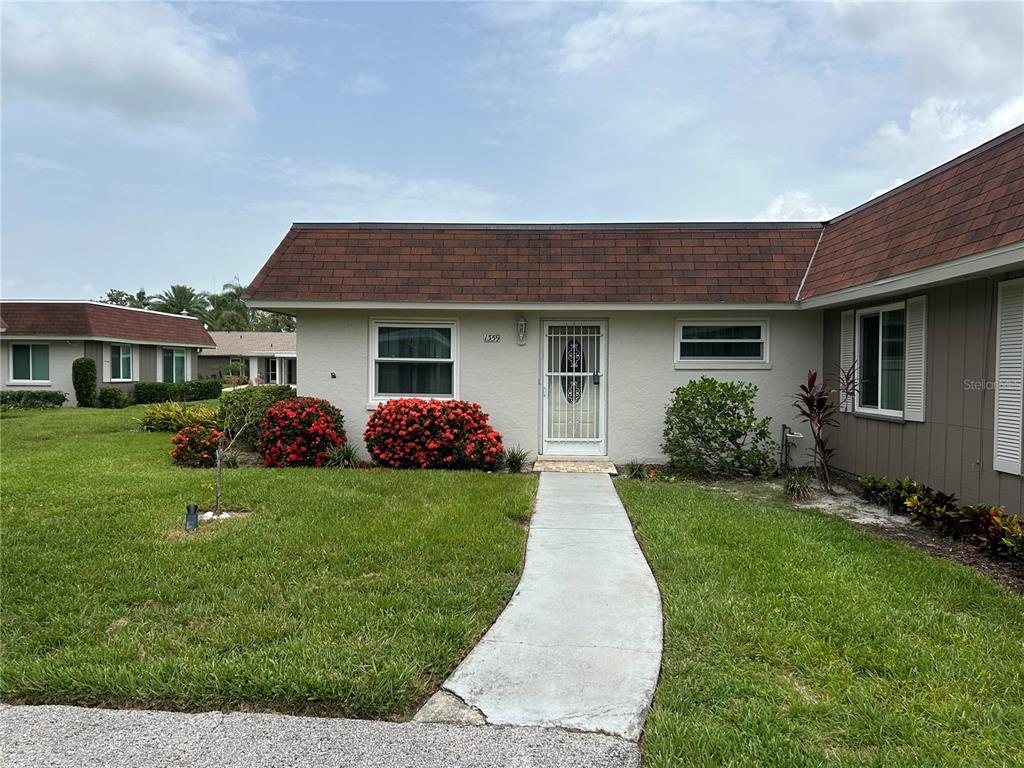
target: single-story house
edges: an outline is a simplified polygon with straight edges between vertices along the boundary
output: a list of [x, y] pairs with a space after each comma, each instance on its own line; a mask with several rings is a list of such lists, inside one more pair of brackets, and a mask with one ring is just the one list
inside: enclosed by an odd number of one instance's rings
[[858, 393], [846, 401], [833, 437], [836, 467], [851, 473], [912, 477], [964, 500], [1000, 503], [1020, 511], [1024, 494], [1021, 474], [1024, 359], [1024, 131], [1023, 125], [828, 222], [794, 223], [524, 224], [294, 224], [245, 294], [250, 305], [297, 316], [300, 394], [325, 397], [344, 409], [350, 438], [359, 446], [365, 418], [381, 401], [400, 396], [457, 398], [480, 402], [509, 446], [518, 444], [543, 457], [584, 456], [660, 461], [664, 410], [674, 388], [700, 375], [753, 382], [759, 389], [757, 405], [780, 436], [783, 424], [805, 433], [791, 401], [810, 368], [835, 378], [840, 366], [855, 367]]
[[292, 332], [223, 332], [211, 331], [210, 335], [216, 347], [201, 350], [198, 359], [198, 378], [222, 378], [227, 372], [248, 378], [251, 383], [273, 383], [295, 385], [297, 381], [296, 346], [296, 334]]
[[96, 362], [98, 387], [118, 387], [129, 393], [137, 382], [183, 382], [195, 378], [198, 350], [213, 346], [213, 341], [201, 322], [195, 318], [147, 310], [122, 307], [93, 301], [3, 300], [0, 304], [0, 389], [61, 390], [69, 395], [68, 405], [76, 405], [72, 376], [72, 363], [77, 358], [90, 357]]

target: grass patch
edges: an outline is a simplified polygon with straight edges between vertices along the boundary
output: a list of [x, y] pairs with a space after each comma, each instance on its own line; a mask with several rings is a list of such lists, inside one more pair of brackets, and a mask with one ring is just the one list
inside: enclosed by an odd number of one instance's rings
[[1024, 599], [968, 568], [858, 530], [846, 521], [814, 511], [799, 510], [768, 500], [734, 499], [689, 483], [665, 484], [620, 480], [616, 483], [659, 583], [664, 600], [666, 643], [661, 679], [645, 729], [644, 752], [649, 767], [692, 765], [839, 766], [1024, 765]]
[[225, 503], [253, 514], [203, 526], [197, 535], [182, 536], [185, 503], [212, 504], [213, 471], [178, 469], [171, 465], [169, 434], [137, 432], [132, 408], [122, 411], [72, 409], [4, 414], [1, 451], [3, 531], [0, 693], [9, 701], [181, 709], [240, 708], [379, 718], [403, 717], [450, 672], [496, 616], [518, 583], [525, 540], [520, 521], [531, 512], [533, 477], [466, 473], [291, 469], [225, 470]]

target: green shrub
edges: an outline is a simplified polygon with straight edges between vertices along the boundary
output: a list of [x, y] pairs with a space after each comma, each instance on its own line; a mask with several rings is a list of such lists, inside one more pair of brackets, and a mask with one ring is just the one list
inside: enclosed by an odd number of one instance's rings
[[529, 460], [530, 452], [517, 445], [510, 448], [506, 448], [503, 452], [500, 459], [501, 466], [510, 473], [515, 474], [521, 473]]
[[268, 407], [279, 400], [295, 396], [295, 390], [291, 387], [283, 385], [258, 385], [223, 393], [220, 397], [220, 409], [225, 431], [233, 440], [238, 432], [243, 432], [237, 436], [236, 446], [251, 450], [256, 450], [260, 435], [259, 425], [263, 418]]
[[216, 379], [198, 379], [183, 383], [185, 396], [183, 400], [190, 401], [217, 399], [222, 395], [223, 385], [221, 381]]
[[164, 382], [141, 382], [135, 385], [134, 394], [134, 399], [137, 404], [160, 403], [174, 401], [185, 401], [184, 385]]
[[150, 404], [136, 420], [143, 431], [177, 432], [188, 426], [203, 426], [211, 428], [221, 428], [220, 415], [216, 408], [198, 405], [188, 405], [178, 402]]
[[190, 401], [215, 399], [221, 396], [222, 384], [219, 380], [207, 380], [195, 380], [182, 383], [152, 382], [141, 382], [135, 385], [134, 398], [135, 402], [140, 404]]
[[33, 409], [60, 408], [69, 397], [66, 393], [58, 391], [13, 390], [0, 391], [0, 410], [8, 410], [18, 408], [29, 408]]
[[115, 387], [105, 387], [100, 389], [97, 398], [97, 404], [99, 408], [121, 409], [127, 407], [129, 403], [129, 399], [126, 393], [120, 389]]
[[78, 407], [92, 407], [96, 405], [97, 395], [97, 369], [94, 359], [87, 357], [75, 358], [72, 364], [72, 381]]
[[673, 399], [666, 410], [663, 449], [670, 459], [670, 469], [699, 477], [765, 476], [775, 468], [776, 446], [770, 435], [770, 418], [756, 418], [753, 403], [758, 390], [754, 384], [742, 382], [725, 382], [704, 376], [674, 390]]

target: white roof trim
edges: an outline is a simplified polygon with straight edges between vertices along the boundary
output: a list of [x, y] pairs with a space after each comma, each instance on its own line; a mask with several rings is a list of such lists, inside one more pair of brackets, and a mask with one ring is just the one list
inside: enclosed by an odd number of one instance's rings
[[205, 349], [214, 348], [214, 345], [179, 341], [158, 341], [152, 340], [94, 336], [65, 336], [41, 334], [35, 335], [10, 335], [4, 334], [3, 341], [62, 341], [66, 342], [87, 341], [98, 341], [110, 343], [117, 343], [132, 344], [144, 346], [172, 347]]
[[807, 309], [835, 306], [918, 289], [929, 286], [1017, 268], [1024, 268], [1024, 240], [981, 253], [907, 273], [840, 290], [800, 301], [800, 307]]
[[262, 300], [254, 299], [247, 302], [251, 307], [275, 311], [296, 311], [314, 309], [424, 310], [481, 310], [589, 312], [620, 311], [738, 311], [793, 310], [800, 308], [795, 302], [729, 303], [701, 302], [671, 303], [664, 302], [596, 303], [564, 303], [556, 302], [536, 303], [514, 302], [424, 302], [340, 301]]

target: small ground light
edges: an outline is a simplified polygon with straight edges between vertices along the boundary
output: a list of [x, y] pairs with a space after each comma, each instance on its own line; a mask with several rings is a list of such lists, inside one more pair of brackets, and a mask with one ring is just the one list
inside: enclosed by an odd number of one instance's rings
[[185, 519], [185, 526], [187, 531], [195, 531], [198, 527], [198, 505], [191, 503], [187, 505]]

